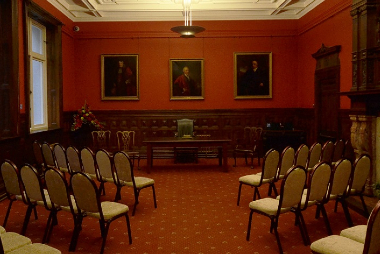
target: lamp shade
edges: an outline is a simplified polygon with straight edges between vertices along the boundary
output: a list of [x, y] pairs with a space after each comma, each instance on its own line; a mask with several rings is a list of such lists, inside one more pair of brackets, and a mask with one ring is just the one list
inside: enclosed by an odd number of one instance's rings
[[171, 32], [172, 31], [180, 34], [180, 37], [185, 38], [191, 38], [195, 37], [195, 34], [202, 32], [206, 29], [205, 28], [198, 26], [178, 26], [171, 28]]

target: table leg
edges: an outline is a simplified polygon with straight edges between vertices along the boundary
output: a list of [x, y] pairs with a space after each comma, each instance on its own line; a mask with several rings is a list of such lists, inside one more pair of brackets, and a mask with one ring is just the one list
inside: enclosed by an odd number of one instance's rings
[[222, 151], [223, 155], [223, 170], [226, 172], [228, 172], [228, 158], [227, 143], [225, 143], [224, 142]]
[[152, 146], [151, 144], [147, 144], [147, 173], [150, 173], [150, 170], [153, 164], [153, 155]]

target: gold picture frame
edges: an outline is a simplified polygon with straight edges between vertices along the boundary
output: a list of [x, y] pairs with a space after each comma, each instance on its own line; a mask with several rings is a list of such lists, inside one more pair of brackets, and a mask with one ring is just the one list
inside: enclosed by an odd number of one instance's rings
[[234, 53], [234, 99], [241, 99], [272, 98], [272, 52], [245, 52], [243, 53]]
[[138, 66], [139, 60], [137, 54], [116, 54], [112, 55], [101, 55], [101, 100], [139, 100], [139, 71]]
[[203, 59], [170, 59], [170, 100], [197, 100], [204, 99], [204, 63]]

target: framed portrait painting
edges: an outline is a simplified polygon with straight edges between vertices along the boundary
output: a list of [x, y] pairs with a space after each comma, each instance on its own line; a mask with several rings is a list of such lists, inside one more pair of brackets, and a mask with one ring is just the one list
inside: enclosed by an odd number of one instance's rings
[[139, 91], [138, 58], [138, 54], [124, 55], [113, 55], [101, 55], [101, 100], [139, 100]]
[[204, 99], [204, 78], [203, 59], [170, 59], [170, 100], [191, 100]]
[[272, 52], [258, 52], [256, 53], [234, 53], [234, 93], [235, 99], [243, 99], [266, 98], [272, 98]]

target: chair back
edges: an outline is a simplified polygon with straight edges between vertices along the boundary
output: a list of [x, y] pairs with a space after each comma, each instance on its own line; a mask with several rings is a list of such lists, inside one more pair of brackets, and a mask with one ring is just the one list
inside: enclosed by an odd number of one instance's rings
[[306, 181], [306, 172], [303, 166], [293, 166], [286, 174], [281, 184], [281, 188], [279, 206], [279, 210], [288, 208], [293, 207], [298, 207], [300, 203]]
[[35, 160], [38, 166], [40, 166], [44, 165], [44, 160], [42, 152], [41, 145], [36, 139], [33, 143], [33, 152]]
[[279, 163], [279, 153], [278, 151], [274, 149], [270, 149], [266, 154], [264, 158], [263, 166], [262, 171], [262, 179], [274, 179], [276, 176], [277, 171]]
[[177, 120], [177, 136], [179, 137], [183, 137], [184, 135], [188, 135], [193, 136], [194, 129], [193, 131], [194, 120], [188, 119], [179, 119], [181, 120]]
[[92, 176], [98, 176], [97, 167], [95, 159], [95, 156], [92, 150], [88, 147], [84, 147], [80, 152], [80, 155], [84, 172], [89, 174]]
[[345, 142], [341, 139], [337, 141], [336, 141], [334, 145], [334, 150], [332, 160], [334, 162], [336, 162], [342, 158], [343, 158], [345, 146]]
[[6, 160], [2, 163], [1, 168], [1, 176], [3, 180], [6, 193], [9, 195], [21, 195], [19, 172], [15, 164], [9, 160]]
[[115, 171], [117, 175], [117, 179], [121, 181], [128, 182], [134, 182], [133, 168], [132, 163], [129, 157], [125, 152], [121, 151], [114, 153], [114, 163]]
[[69, 172], [71, 173], [78, 172], [82, 172], [82, 166], [79, 152], [76, 147], [72, 146], [69, 146], [66, 150], [66, 155], [69, 166]]
[[306, 168], [309, 153], [309, 149], [307, 145], [303, 144], [301, 144], [297, 150], [296, 154], [295, 155], [294, 165], [297, 166], [301, 166], [305, 168]]
[[379, 239], [380, 233], [380, 218], [379, 214], [380, 206], [380, 201], [378, 201], [371, 213], [371, 214], [368, 220], [367, 227], [366, 236], [364, 246], [363, 254], [378, 254], [380, 251], [380, 243]]
[[343, 196], [347, 194], [347, 189], [348, 189], [353, 170], [352, 169], [352, 165], [350, 161], [346, 159], [340, 159], [336, 164], [333, 171], [333, 176], [332, 183], [330, 187], [331, 190], [329, 194], [331, 198], [331, 196]]
[[319, 162], [321, 158], [322, 146], [318, 141], [311, 146], [308, 157], [307, 168], [312, 168]]
[[87, 212], [96, 213], [101, 212], [99, 197], [99, 193], [96, 185], [92, 179], [89, 176], [82, 172], [75, 172], [72, 176], [70, 181], [71, 185], [78, 209]]
[[109, 149], [110, 147], [111, 131], [109, 130], [99, 130], [97, 131], [92, 131], [91, 133], [92, 137], [93, 147], [95, 149], [101, 149], [101, 148], [105, 149]]
[[45, 164], [46, 167], [50, 166], [51, 167], [57, 167], [56, 159], [55, 159], [53, 150], [50, 145], [46, 142], [44, 142], [41, 146], [43, 156]]
[[326, 197], [328, 189], [329, 184], [331, 180], [331, 176], [332, 172], [330, 164], [329, 164], [325, 162], [319, 162], [318, 164], [314, 166], [313, 171], [312, 171], [308, 180], [308, 193], [307, 200], [305, 203], [307, 206], [307, 201], [312, 201], [323, 202]]
[[279, 165], [279, 169], [277, 178], [283, 178], [288, 170], [293, 166], [295, 155], [295, 150], [291, 146], [287, 146], [283, 151], [281, 155], [281, 157]]
[[102, 149], [101, 149], [97, 151], [95, 155], [96, 161], [97, 167], [98, 165], [99, 174], [101, 178], [114, 179], [114, 176], [113, 171], [111, 158], [109, 154], [106, 150]]
[[67, 161], [65, 148], [60, 144], [58, 144], [58, 143], [54, 145], [53, 150], [57, 165], [57, 167], [61, 169], [65, 169], [68, 170], [68, 163]]
[[61, 207], [63, 206], [66, 207], [72, 207], [69, 191], [68, 184], [62, 173], [58, 170], [54, 168], [50, 168], [45, 171], [45, 182], [50, 199], [52, 203]]
[[28, 164], [25, 164], [20, 170], [20, 176], [22, 184], [23, 184], [26, 195], [26, 200], [30, 203], [36, 203], [43, 202], [43, 204], [46, 204], [45, 194], [43, 192], [41, 181], [39, 177], [36, 169], [32, 166]]
[[354, 189], [356, 193], [362, 193], [364, 190], [366, 181], [369, 175], [371, 167], [371, 158], [367, 155], [363, 154], [356, 160], [353, 166], [354, 170], [352, 183], [351, 188], [353, 191]]
[[117, 131], [116, 136], [117, 136], [118, 150], [121, 151], [132, 151], [135, 143], [135, 131]]
[[322, 161], [324, 161], [331, 164], [333, 156], [334, 152], [334, 143], [332, 141], [328, 141], [326, 142], [325, 142], [322, 148], [321, 162]]

